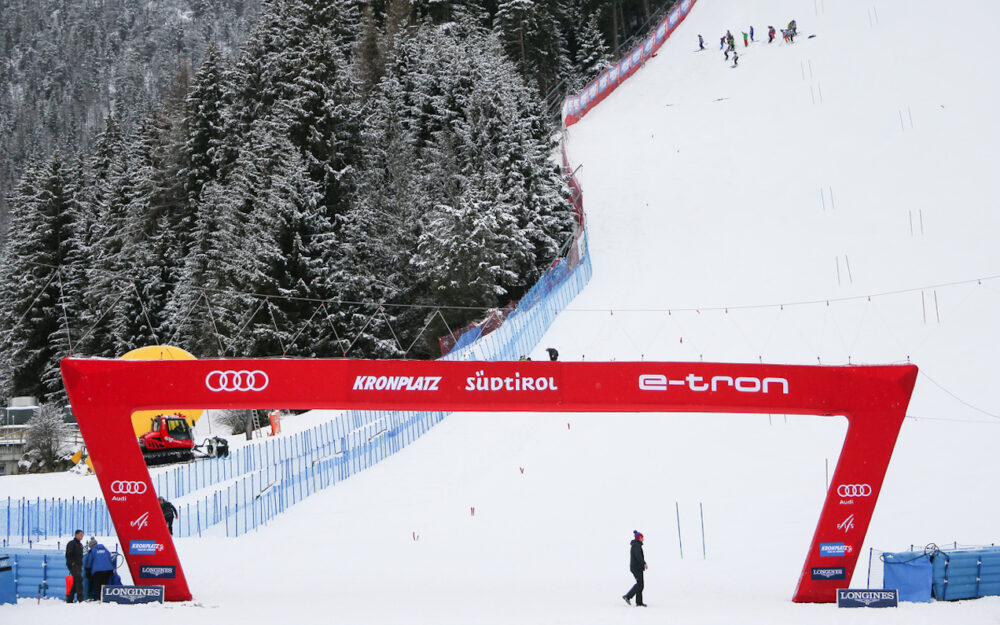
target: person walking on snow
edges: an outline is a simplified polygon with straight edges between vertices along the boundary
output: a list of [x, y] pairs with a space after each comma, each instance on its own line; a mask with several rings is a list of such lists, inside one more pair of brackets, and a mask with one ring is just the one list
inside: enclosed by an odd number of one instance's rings
[[175, 517], [179, 516], [177, 509], [168, 501], [159, 496], [158, 500], [166, 522], [167, 523], [169, 532], [171, 536], [173, 535], [172, 528], [173, 522]]
[[631, 605], [631, 597], [636, 597], [636, 607], [647, 607], [643, 601], [642, 594], [644, 587], [644, 571], [649, 568], [644, 558], [643, 547], [643, 534], [636, 530], [633, 531], [634, 537], [630, 544], [630, 563], [629, 568], [636, 581], [632, 588], [622, 597], [627, 604]]
[[698, 38], [699, 46], [699, 50], [704, 50], [704, 42], [703, 38], [699, 33]]
[[742, 32], [744, 44], [745, 47], [748, 47], [748, 33], [746, 32]]

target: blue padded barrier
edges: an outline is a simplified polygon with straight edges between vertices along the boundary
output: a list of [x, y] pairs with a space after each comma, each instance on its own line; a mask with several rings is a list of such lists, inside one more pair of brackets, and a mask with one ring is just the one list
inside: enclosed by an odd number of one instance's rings
[[7, 556], [13, 573], [17, 598], [36, 598], [41, 591], [41, 597], [65, 598], [65, 578], [69, 573], [65, 563], [65, 553], [59, 550], [38, 549], [4, 548], [0, 550], [0, 557]]
[[991, 595], [1000, 595], [1000, 548], [993, 547], [969, 550], [943, 550], [932, 557], [933, 571], [933, 594], [936, 599], [945, 600], [955, 600], [981, 597]]
[[1000, 594], [1000, 547], [941, 549], [935, 548], [924, 551], [913, 551], [883, 554], [883, 587], [887, 589], [899, 588], [901, 601], [929, 601], [931, 597], [938, 600], [960, 600]]

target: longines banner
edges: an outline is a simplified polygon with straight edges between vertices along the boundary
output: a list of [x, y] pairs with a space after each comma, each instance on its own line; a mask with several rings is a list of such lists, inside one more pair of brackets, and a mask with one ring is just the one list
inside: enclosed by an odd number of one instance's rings
[[78, 422], [134, 580], [140, 585], [163, 584], [168, 602], [192, 598], [131, 425], [132, 411], [163, 408], [240, 409], [257, 408], [533, 412], [705, 412], [802, 414], [847, 417], [850, 427], [792, 600], [803, 602], [833, 602], [843, 579], [851, 579], [917, 375], [914, 365], [832, 367], [718, 363], [475, 361], [259, 360], [128, 361], [63, 359], [61, 372]]
[[164, 586], [160, 585], [134, 586], [119, 585], [119, 586], [106, 585], [101, 587], [101, 601], [104, 603], [115, 603], [129, 605], [144, 603], [163, 603], [165, 594]]
[[890, 607], [898, 607], [898, 589], [838, 589], [837, 596], [837, 601], [838, 607], [844, 608], [859, 607], [869, 607], [873, 608]]

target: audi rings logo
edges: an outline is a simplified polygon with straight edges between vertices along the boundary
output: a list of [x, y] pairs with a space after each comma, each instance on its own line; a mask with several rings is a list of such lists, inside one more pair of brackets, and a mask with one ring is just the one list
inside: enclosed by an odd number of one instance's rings
[[143, 494], [147, 491], [147, 486], [144, 482], [138, 481], [113, 481], [111, 484], [111, 492], [118, 495], [129, 494]]
[[866, 484], [843, 484], [838, 486], [837, 492], [839, 497], [866, 497], [872, 495], [872, 489], [870, 485]]
[[269, 378], [265, 372], [258, 370], [253, 371], [243, 370], [229, 370], [225, 371], [215, 370], [208, 374], [205, 381], [208, 389], [213, 392], [230, 391], [262, 391], [268, 386]]

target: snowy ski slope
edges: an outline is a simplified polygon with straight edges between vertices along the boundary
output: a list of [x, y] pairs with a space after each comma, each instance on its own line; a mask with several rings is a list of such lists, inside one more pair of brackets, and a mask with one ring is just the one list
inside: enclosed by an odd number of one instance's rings
[[[928, 543], [986, 544], [999, 541], [1000, 409], [994, 381], [1000, 289], [993, 147], [1000, 137], [990, 28], [1000, 20], [1000, 5], [981, 1], [701, 0], [655, 59], [568, 132], [568, 146], [584, 188], [594, 272], [591, 283], [554, 325], [533, 357], [555, 345], [564, 360], [700, 360], [824, 364], [916, 362], [921, 374], [852, 586], [866, 586], [868, 549], [897, 550]], [[843, 419], [752, 415], [638, 415], [454, 414], [416, 443], [382, 464], [302, 503], [262, 532], [237, 539], [181, 539], [177, 544], [196, 602], [137, 608], [20, 604], [0, 614], [54, 622], [75, 615], [123, 625], [139, 616], [150, 624], [190, 618], [220, 623], [283, 622], [502, 624], [735, 623], [1000, 623], [1000, 597], [960, 603], [911, 604], [875, 614], [789, 601], [825, 495], [827, 462], [832, 473], [846, 427]], [[627, 549], [633, 528], [646, 533], [648, 609], [637, 613], [618, 598], [628, 589]], [[1, 492], [15, 496], [94, 489], [88, 478], [3, 478]], [[741, 51], [739, 68], [724, 63], [717, 39], [729, 28], [737, 35], [752, 23], [758, 42]], [[801, 34], [794, 45], [766, 44], [766, 28], [795, 18]], [[709, 49], [695, 53], [700, 32]], [[882, 579], [876, 560], [871, 581]]]

